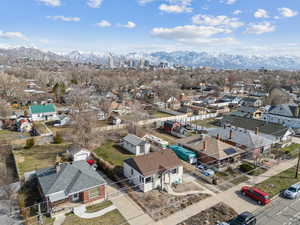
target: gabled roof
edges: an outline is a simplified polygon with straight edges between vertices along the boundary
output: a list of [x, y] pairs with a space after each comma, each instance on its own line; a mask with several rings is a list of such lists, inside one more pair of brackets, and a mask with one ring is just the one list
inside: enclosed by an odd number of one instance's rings
[[[249, 131], [242, 131], [230, 128], [214, 128], [216, 129], [212, 129], [208, 130], [208, 134], [214, 137], [215, 137], [219, 136], [221, 140], [226, 140], [237, 144], [243, 146], [245, 146], [249, 149], [257, 148], [265, 146], [270, 146], [273, 142], [273, 141]], [[231, 135], [231, 140], [230, 137], [230, 132], [232, 132]]]
[[238, 111], [249, 113], [253, 113], [257, 111], [257, 108], [253, 107], [250, 107], [242, 106], [238, 108]]
[[123, 138], [123, 140], [135, 146], [139, 146], [140, 145], [145, 144], [145, 142], [142, 138], [138, 137], [137, 136], [132, 134], [129, 134]]
[[29, 111], [33, 114], [47, 113], [51, 113], [56, 112], [56, 109], [54, 104], [49, 104], [45, 105], [33, 105], [29, 106]]
[[254, 103], [260, 99], [248, 97], [245, 97], [241, 99], [243, 100], [241, 101], [245, 102], [249, 102]]
[[260, 120], [246, 118], [244, 117], [232, 116], [228, 115], [230, 116], [224, 116], [222, 120], [220, 121], [224, 124], [229, 124], [232, 126], [241, 128], [253, 131], [256, 131], [256, 128], [259, 128], [259, 132], [277, 137], [283, 137], [286, 133], [290, 129], [280, 124], [268, 122]]
[[272, 106], [270, 107], [268, 112], [271, 114], [277, 115], [281, 116], [290, 117], [300, 118], [300, 107], [298, 105], [294, 105], [282, 104], [283, 105]]
[[106, 183], [104, 179], [85, 161], [76, 161], [72, 163], [66, 163], [62, 164], [57, 167], [52, 167], [44, 169], [38, 170], [36, 173], [43, 192], [45, 196], [52, 195], [59, 195], [59, 199], [63, 199], [71, 194], [80, 192]]
[[[224, 142], [213, 137], [208, 136], [204, 136], [203, 140], [200, 142], [198, 151], [202, 152], [209, 156], [218, 160], [220, 160], [228, 158], [239, 154], [245, 152], [243, 149], [237, 147]], [[204, 148], [204, 141], [206, 146], [204, 150]]]
[[123, 162], [127, 164], [136, 170], [141, 174], [145, 176], [149, 176], [157, 173], [158, 172], [162, 172], [167, 169], [171, 169], [177, 167], [181, 165], [181, 161], [180, 160], [173, 151], [169, 150], [162, 150], [164, 151], [154, 152], [146, 155], [138, 156], [134, 158], [129, 158]]

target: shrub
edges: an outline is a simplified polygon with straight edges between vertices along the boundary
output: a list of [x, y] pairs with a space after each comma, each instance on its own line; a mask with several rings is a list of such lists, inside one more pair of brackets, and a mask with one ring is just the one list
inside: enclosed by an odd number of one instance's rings
[[58, 133], [54, 136], [53, 141], [53, 143], [56, 144], [61, 144], [63, 141], [62, 137], [60, 133]]
[[29, 149], [34, 146], [35, 142], [33, 138], [29, 138], [31, 139], [27, 139], [26, 142], [25, 149]]
[[247, 163], [242, 163], [244, 164], [241, 164], [239, 168], [242, 172], [247, 173], [250, 171], [255, 169], [257, 167], [255, 165]]

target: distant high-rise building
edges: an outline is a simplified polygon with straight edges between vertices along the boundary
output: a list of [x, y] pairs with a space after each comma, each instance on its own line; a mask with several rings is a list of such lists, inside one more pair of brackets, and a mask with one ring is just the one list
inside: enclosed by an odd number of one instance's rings
[[108, 60], [109, 67], [112, 69], [116, 66], [114, 66], [114, 61], [112, 53], [109, 53]]
[[140, 68], [143, 69], [145, 65], [145, 59], [142, 57], [140, 60]]

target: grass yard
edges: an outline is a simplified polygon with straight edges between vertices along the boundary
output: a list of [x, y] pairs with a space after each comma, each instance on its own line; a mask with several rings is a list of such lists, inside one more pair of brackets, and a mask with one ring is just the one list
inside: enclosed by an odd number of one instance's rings
[[112, 225], [129, 224], [125, 222], [127, 221], [126, 220], [120, 213], [117, 209], [114, 210], [100, 217], [95, 218], [91, 219], [83, 219], [78, 217], [73, 214], [69, 214], [66, 218], [63, 224], [64, 225]]
[[300, 144], [299, 144], [294, 143], [290, 145], [281, 149], [279, 149], [285, 153], [285, 154], [289, 154], [291, 157], [296, 158], [298, 154], [298, 150], [300, 149]]
[[123, 161], [129, 158], [133, 157], [133, 155], [117, 146], [116, 145], [114, 142], [110, 141], [100, 147], [94, 150], [97, 156], [108, 162], [112, 165], [117, 166], [121, 166], [123, 165]]
[[216, 125], [214, 125], [215, 119], [208, 119], [204, 120], [192, 121], [191, 123], [198, 125], [203, 127], [210, 128], [216, 127]]
[[174, 137], [168, 134], [157, 131], [151, 131], [151, 135], [152, 133], [153, 135], [162, 139], [166, 141], [171, 145], [173, 144], [177, 144], [178, 142], [177, 138]]
[[170, 117], [173, 115], [165, 113], [157, 111], [152, 114], [150, 115], [153, 116], [155, 118], [159, 118]]
[[50, 145], [37, 146], [33, 146], [33, 147], [29, 149], [17, 150], [13, 151], [16, 160], [17, 168], [20, 174], [20, 176], [23, 176], [24, 172], [27, 172], [43, 168], [46, 168], [54, 165], [56, 161], [56, 157], [58, 153], [60, 153], [65, 152], [68, 146], [68, 144], [54, 144], [56, 145], [48, 144]]
[[30, 136], [29, 133], [23, 133], [7, 130], [0, 130], [0, 141], [11, 141], [16, 139], [20, 139], [22, 137], [28, 137]]
[[291, 185], [296, 183], [300, 181], [300, 174], [298, 178], [299, 179], [295, 179], [295, 174], [296, 168], [294, 167], [291, 168], [286, 170], [277, 175], [273, 176], [259, 184], [256, 185], [256, 187], [270, 194], [270, 197], [272, 197], [278, 194], [283, 190], [287, 188]]
[[91, 213], [93, 213], [101, 210], [113, 205], [114, 204], [110, 201], [104, 201], [106, 202], [102, 202], [97, 204], [91, 205], [86, 207], [86, 212]]

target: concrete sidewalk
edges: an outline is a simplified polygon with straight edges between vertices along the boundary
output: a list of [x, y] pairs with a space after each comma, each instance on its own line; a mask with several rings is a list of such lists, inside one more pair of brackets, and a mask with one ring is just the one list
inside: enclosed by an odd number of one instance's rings
[[155, 224], [153, 219], [140, 208], [129, 196], [125, 195], [122, 196], [111, 200], [130, 225], [142, 225]]
[[76, 207], [75, 207], [73, 211], [75, 215], [81, 218], [87, 219], [96, 218], [105, 215], [107, 213], [116, 209], [116, 206], [113, 205], [96, 212], [92, 213], [90, 213], [86, 212], [86, 206], [84, 205]]
[[236, 212], [240, 213], [246, 211], [254, 211], [258, 209], [263, 207], [256, 204], [257, 203], [249, 199], [244, 198], [240, 195], [240, 191], [241, 187], [247, 185], [251, 186], [262, 182], [272, 176], [279, 174], [279, 173], [296, 165], [297, 163], [297, 159], [293, 159], [295, 160], [290, 160], [283, 162], [280, 164], [271, 168], [263, 174], [257, 177], [253, 177], [249, 180], [234, 187], [224, 192], [219, 193], [182, 210], [158, 222], [152, 224], [159, 225], [175, 225], [189, 218], [190, 217], [195, 215], [202, 211], [211, 207], [218, 203], [223, 202], [233, 208]]

